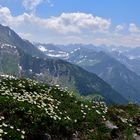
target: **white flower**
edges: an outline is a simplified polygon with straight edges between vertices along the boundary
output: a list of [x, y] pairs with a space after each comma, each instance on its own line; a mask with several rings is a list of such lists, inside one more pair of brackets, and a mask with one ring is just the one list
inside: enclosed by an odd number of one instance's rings
[[21, 139], [24, 139], [25, 138], [24, 135], [21, 135]]
[[25, 131], [23, 130], [20, 132], [23, 134], [25, 134]]
[[75, 118], [74, 122], [76, 123], [77, 121]]
[[132, 126], [132, 124], [129, 124], [129, 126]]
[[8, 125], [4, 123], [2, 125], [5, 127], [9, 126]]
[[3, 115], [2, 117], [1, 115], [0, 120], [4, 120], [5, 119]]
[[0, 134], [3, 134], [4, 133], [3, 129], [0, 129]]
[[101, 111], [100, 113], [97, 109], [96, 112], [97, 114], [101, 114]]
[[14, 129], [14, 127], [12, 126], [9, 127], [12, 129]]
[[8, 132], [4, 132], [5, 135], [9, 133]]

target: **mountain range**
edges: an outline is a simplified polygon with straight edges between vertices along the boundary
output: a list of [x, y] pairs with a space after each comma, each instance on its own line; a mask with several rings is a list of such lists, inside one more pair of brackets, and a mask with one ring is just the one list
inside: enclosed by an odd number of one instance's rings
[[[129, 48], [119, 47], [111, 46], [113, 47], [102, 46], [84, 45], [80, 44], [66, 45], [52, 45], [56, 47], [50, 51], [49, 50], [49, 44], [45, 45], [37, 43], [34, 45], [48, 56], [50, 56], [60, 58], [72, 63], [78, 65], [83, 68], [89, 72], [97, 74], [98, 76], [104, 80], [109, 84], [118, 92], [125, 98], [130, 101], [137, 103], [140, 103], [140, 89], [139, 85], [140, 81], [139, 71], [140, 67], [140, 61], [139, 56], [140, 52], [138, 52], [139, 48], [133, 48], [135, 49]], [[39, 48], [47, 48], [44, 51]], [[133, 59], [129, 57], [131, 56], [136, 57]], [[61, 56], [62, 52], [66, 55]], [[57, 56], [55, 56], [55, 51], [56, 53], [57, 51]], [[56, 52], [56, 48], [57, 46], [57, 50]]]
[[127, 103], [127, 99], [126, 99], [112, 88], [112, 87], [103, 80], [97, 76], [97, 75], [87, 71], [80, 67], [74, 64], [72, 64], [63, 60], [51, 58], [50, 56], [46, 56], [46, 54], [35, 47], [33, 44], [26, 40], [24, 40], [20, 37], [12, 30], [8, 27], [0, 25], [0, 74], [2, 75], [6, 74], [11, 75], [13, 75], [17, 77], [26, 77], [39, 80], [39, 81], [48, 83], [51, 85], [59, 85], [64, 88], [67, 87], [68, 89], [78, 93], [86, 96], [88, 95], [93, 96], [98, 94], [103, 97], [106, 102], [109, 103], [115, 103], [122, 104]]

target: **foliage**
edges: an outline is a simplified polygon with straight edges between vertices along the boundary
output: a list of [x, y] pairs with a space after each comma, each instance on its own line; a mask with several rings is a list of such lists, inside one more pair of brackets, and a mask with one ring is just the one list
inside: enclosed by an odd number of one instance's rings
[[122, 133], [123, 137], [130, 138], [133, 132], [134, 132], [134, 128], [131, 121], [127, 121], [125, 124], [121, 119], [115, 120], [113, 115], [118, 115], [117, 113], [121, 108], [125, 113], [119, 114], [120, 118], [123, 117], [131, 120], [133, 116], [134, 112], [140, 113], [139, 108], [132, 105], [129, 105], [125, 107], [113, 106], [108, 108], [104, 102], [99, 102], [88, 100], [83, 97], [77, 97], [75, 93], [70, 92], [61, 88], [57, 85], [55, 86], [51, 86], [28, 79], [10, 79], [4, 78], [0, 83], [0, 138], [8, 140], [33, 139], [43, 139], [46, 135], [50, 136], [52, 140], [61, 140], [71, 138], [75, 135], [78, 138], [82, 140], [98, 140], [111, 139], [111, 129], [106, 126], [106, 121], [109, 120], [113, 122], [118, 126]]

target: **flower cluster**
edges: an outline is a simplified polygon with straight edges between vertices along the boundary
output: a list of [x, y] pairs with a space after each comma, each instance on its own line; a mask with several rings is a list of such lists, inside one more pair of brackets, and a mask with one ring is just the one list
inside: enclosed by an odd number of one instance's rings
[[[5, 117], [4, 116], [0, 116], [0, 138], [2, 139], [3, 136], [8, 135], [8, 132], [12, 131], [17, 131], [15, 132], [19, 133], [21, 139], [24, 139], [25, 137], [25, 131], [18, 128], [15, 128], [15, 127], [11, 125], [6, 123], [5, 121]], [[10, 131], [9, 130], [10, 128]], [[7, 130], [9, 131], [6, 131]]]
[[[62, 128], [66, 131], [76, 132], [79, 131], [84, 131], [83, 134], [88, 132], [87, 131], [91, 132], [99, 130], [95, 128], [99, 126], [103, 126], [99, 128], [102, 129], [103, 133], [108, 133], [104, 127], [106, 127], [105, 123], [114, 115], [118, 113], [119, 111], [114, 109], [110, 111], [115, 114], [109, 114], [110, 110], [104, 102], [90, 101], [83, 97], [76, 96], [73, 92], [69, 92], [66, 88], [62, 88], [58, 85], [54, 86], [50, 86], [42, 83], [38, 83], [37, 81], [29, 79], [18, 79], [11, 77], [4, 76], [0, 82], [0, 106], [2, 110], [0, 113], [0, 139], [4, 138], [8, 138], [12, 137], [18, 139], [28, 139], [30, 135], [36, 137], [36, 133], [44, 134], [48, 132], [53, 133], [55, 128], [56, 132], [57, 131]], [[125, 118], [120, 111], [120, 114], [121, 125], [129, 123], [128, 119], [123, 119]], [[62, 129], [61, 131], [56, 133], [62, 133]]]

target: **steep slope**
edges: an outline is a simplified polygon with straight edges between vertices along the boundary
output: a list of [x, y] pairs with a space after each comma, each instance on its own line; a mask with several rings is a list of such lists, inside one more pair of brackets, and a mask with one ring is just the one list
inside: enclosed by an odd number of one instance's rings
[[136, 58], [134, 59], [128, 59], [130, 60], [126, 62], [128, 63], [128, 68], [129, 68], [133, 71], [138, 75], [140, 76], [140, 58]]
[[140, 85], [139, 87], [140, 80], [140, 76], [137, 75], [133, 72], [128, 69], [122, 64], [118, 61], [103, 52], [95, 52], [91, 50], [85, 49], [80, 49], [73, 52], [69, 55], [69, 57], [68, 61], [73, 63], [76, 64], [77, 64], [90, 72], [95, 73], [111, 85], [113, 88], [130, 101], [136, 102], [140, 104]]
[[[63, 87], [68, 87], [68, 89], [75, 91], [81, 94], [82, 95], [91, 95], [98, 94], [102, 95], [105, 99], [106, 102], [111, 103], [125, 103], [127, 102], [120, 94], [115, 91], [105, 82], [97, 76], [94, 74], [90, 73], [79, 67], [64, 61], [54, 59], [37, 57], [41, 51], [34, 49], [33, 51], [34, 47], [31, 43], [31, 48], [32, 52], [30, 56], [29, 52], [30, 54], [30, 45], [28, 45], [28, 54], [24, 48], [24, 44], [22, 47], [22, 43], [15, 43], [14, 45], [13, 37], [12, 35], [7, 34], [7, 29], [12, 30], [7, 27], [3, 27], [4, 32], [0, 32], [1, 43], [0, 48], [1, 49], [0, 58], [1, 67], [0, 66], [1, 74], [8, 74], [17, 76], [22, 77], [28, 77], [37, 79], [41, 81], [46, 82], [50, 84], [58, 84]], [[14, 38], [15, 41], [19, 39], [22, 42], [26, 43], [26, 40], [25, 42], [18, 36], [12, 31], [14, 35]], [[7, 54], [8, 58], [8, 61], [4, 59]], [[10, 70], [9, 72], [9, 67], [16, 69], [14, 70]], [[9, 41], [7, 42], [7, 39], [5, 42], [5, 38], [8, 38]], [[18, 52], [14, 54], [13, 53], [13, 52]], [[10, 43], [10, 45], [5, 43]], [[10, 39], [11, 36], [11, 41]], [[6, 66], [6, 71], [5, 69]]]
[[26, 53], [30, 54], [34, 56], [42, 57], [46, 57], [43, 53], [36, 48], [35, 49], [34, 45], [29, 42], [29, 41], [21, 39], [16, 33], [7, 26], [2, 26], [0, 23], [0, 43], [3, 44], [8, 44], [14, 46], [16, 46], [19, 52], [20, 50], [25, 52]]
[[9, 140], [22, 140], [20, 139], [35, 140], [37, 139], [42, 140], [71, 140], [75, 139], [86, 140], [110, 140], [115, 139], [124, 140], [133, 139], [133, 135], [139, 137], [139, 121], [140, 109], [137, 105], [130, 104], [126, 106], [113, 106], [109, 107], [103, 102], [99, 102], [92, 100], [87, 100], [84, 98], [78, 97], [74, 94], [66, 90], [63, 90], [55, 86], [50, 86], [46, 84], [39, 83], [35, 80], [25, 79], [2, 78], [0, 82], [0, 139]]
[[110, 55], [119, 61], [123, 64], [129, 69], [134, 72], [138, 75], [140, 75], [140, 52], [138, 48], [134, 48], [136, 49], [132, 49], [126, 52], [127, 51], [121, 52], [115, 51], [109, 52], [109, 56]]
[[19, 54], [15, 46], [13, 46], [6, 44], [0, 44], [0, 73], [7, 73], [11, 75], [11, 74], [16, 75], [18, 76], [19, 74], [19, 66], [18, 68], [19, 60]]
[[[103, 46], [98, 46], [88, 45], [77, 44], [73, 45], [66, 45], [68, 46], [60, 45], [56, 45], [56, 47], [60, 48], [64, 51], [68, 53], [67, 57], [63, 57], [59, 54], [59, 58], [63, 59], [78, 65], [90, 72], [95, 73], [107, 82], [116, 90], [129, 100], [132, 101], [140, 102], [140, 100], [136, 98], [138, 97], [139, 99], [140, 95], [140, 90], [139, 86], [140, 78], [140, 67], [140, 57], [139, 59], [140, 53], [139, 48], [133, 48], [133, 49], [125, 47], [118, 46], [109, 46], [111, 47]], [[104, 51], [105, 52], [107, 53], [105, 55]], [[48, 55], [48, 53], [45, 54]], [[49, 51], [49, 46], [48, 49]]]
[[[117, 102], [122, 102], [121, 98], [117, 93], [113, 91], [109, 85], [108, 85], [102, 80], [95, 75], [87, 72], [79, 67], [75, 66], [60, 60], [48, 60], [40, 63], [38, 59], [38, 65], [36, 62], [29, 66], [34, 69], [32, 69], [33, 73], [36, 72], [37, 72], [35, 67], [38, 66], [39, 70], [40, 70], [42, 71], [38, 71], [39, 75], [37, 75], [37, 78], [42, 80], [44, 81], [49, 80], [49, 83], [54, 84], [59, 84], [64, 87], [68, 87], [69, 89], [73, 88], [72, 89], [77, 91], [82, 95], [88, 95], [101, 94], [104, 98], [105, 96], [105, 100], [111, 102], [111, 100]], [[42, 70], [43, 68], [44, 70], [43, 72]], [[27, 65], [28, 64], [24, 65], [27, 66]], [[113, 98], [116, 97], [116, 99]]]

